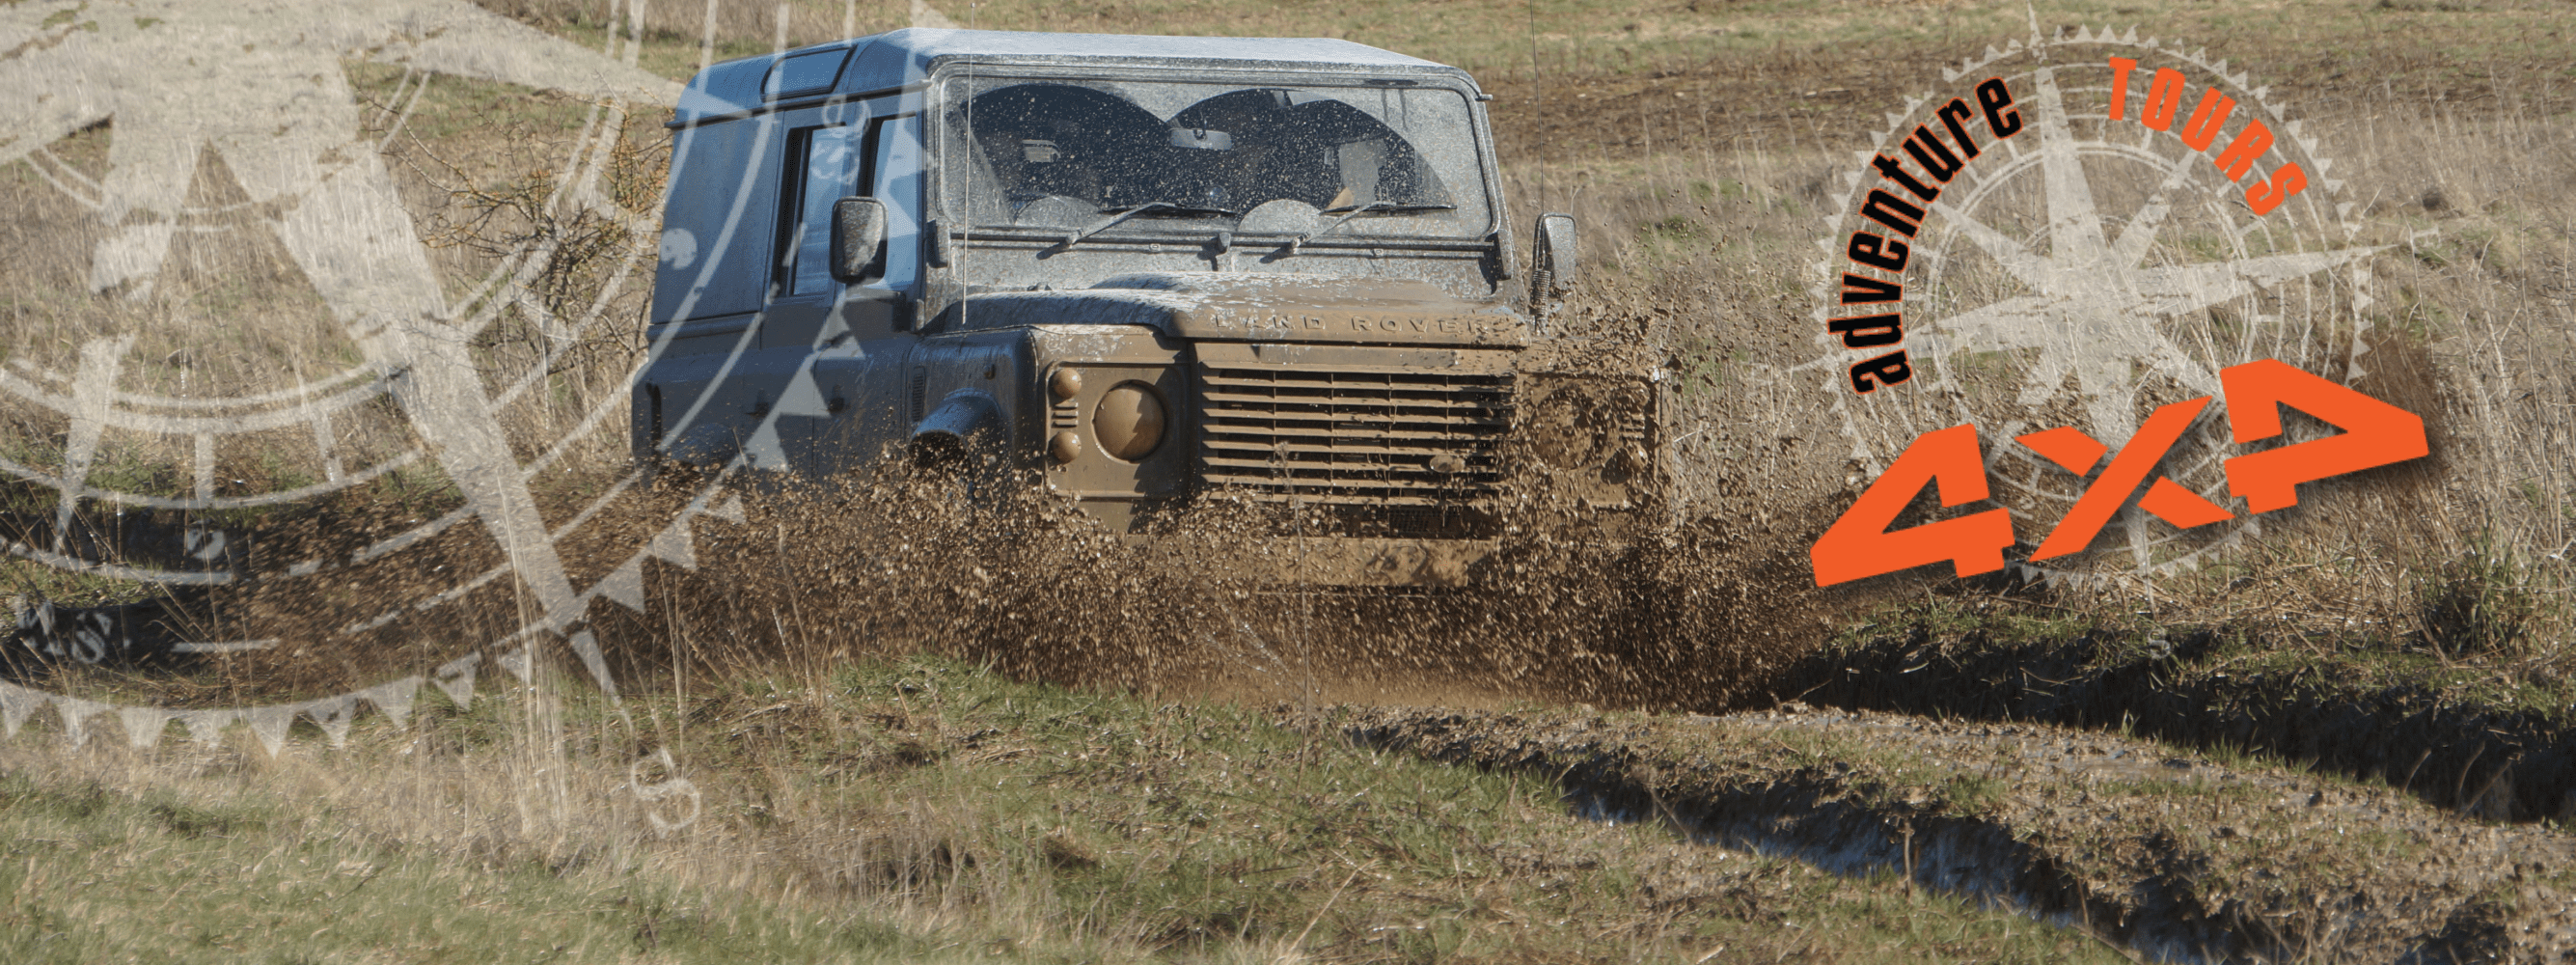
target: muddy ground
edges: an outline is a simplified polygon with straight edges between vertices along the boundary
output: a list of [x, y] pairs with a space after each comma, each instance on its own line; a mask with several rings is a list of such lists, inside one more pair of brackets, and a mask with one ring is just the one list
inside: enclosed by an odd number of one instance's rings
[[1558, 711], [1480, 713], [1392, 708], [1338, 708], [1300, 718], [1311, 729], [1461, 764], [1554, 775], [1606, 816], [1663, 823], [1705, 842], [1799, 857], [1843, 874], [1896, 873], [1922, 886], [1979, 896], [2092, 930], [2152, 959], [2214, 961], [2557, 961], [2576, 941], [2576, 846], [2554, 831], [2476, 821], [2393, 790], [2245, 761], [2229, 767], [2164, 744], [2092, 730], [2021, 724], [1975, 724], [1884, 714], [1819, 710], [1794, 701], [1771, 710], [1718, 716], [1606, 716]]

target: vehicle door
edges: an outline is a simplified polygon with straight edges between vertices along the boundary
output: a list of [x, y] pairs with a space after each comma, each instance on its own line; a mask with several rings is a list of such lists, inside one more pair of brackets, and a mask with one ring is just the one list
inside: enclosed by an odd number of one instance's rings
[[[796, 416], [782, 408], [781, 437], [793, 468], [823, 479], [876, 457], [886, 444], [907, 439], [916, 413], [905, 365], [917, 340], [914, 312], [921, 284], [920, 232], [923, 165], [917, 95], [821, 108], [816, 123], [791, 129], [786, 155], [790, 166], [777, 275], [762, 344], [807, 352], [812, 396], [801, 400]], [[829, 269], [832, 205], [844, 196], [874, 197], [885, 206], [887, 239], [868, 268], [854, 281], [835, 280]]]

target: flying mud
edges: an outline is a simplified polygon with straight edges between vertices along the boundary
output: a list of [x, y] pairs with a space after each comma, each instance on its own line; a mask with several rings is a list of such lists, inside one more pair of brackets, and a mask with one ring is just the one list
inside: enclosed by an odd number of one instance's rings
[[[1527, 700], [1718, 711], [1757, 697], [1770, 676], [1822, 637], [1800, 552], [1768, 527], [1669, 524], [1675, 509], [1659, 506], [1646, 526], [1535, 484], [1492, 512], [1489, 540], [1440, 587], [1317, 585], [1296, 579], [1309, 534], [1337, 525], [1321, 508], [1211, 491], [1138, 537], [1111, 535], [1077, 509], [1017, 480], [923, 470], [892, 460], [873, 470], [818, 482], [744, 473], [725, 484], [744, 508], [738, 520], [699, 515], [688, 532], [687, 565], [647, 560], [637, 610], [594, 601], [587, 623], [626, 690], [782, 663], [813, 667], [864, 656], [929, 651], [990, 663], [1019, 677], [1167, 695], [1313, 702], [1393, 699], [1486, 705]], [[305, 559], [353, 560], [339, 580], [254, 579], [217, 590], [170, 591], [106, 607], [27, 597], [9, 655], [23, 675], [113, 675], [172, 707], [209, 706], [347, 691], [469, 653], [523, 625], [538, 596], [506, 578], [455, 591], [459, 577], [502, 565], [502, 549], [474, 527], [450, 527], [398, 553], [370, 557], [365, 548], [454, 507], [454, 492], [390, 501], [373, 492], [252, 521], [228, 534], [234, 565], [254, 574]], [[557, 548], [566, 572], [587, 585], [621, 564], [707, 482], [679, 468], [618, 498]], [[146, 555], [178, 556], [181, 525], [140, 516], [81, 521]], [[1634, 371], [1635, 351], [1545, 353], [1555, 371]], [[1541, 447], [1581, 444], [1586, 426], [1523, 426], [1515, 457], [1535, 463]], [[119, 643], [101, 670], [59, 654], [86, 626]], [[274, 639], [277, 644], [235, 653], [170, 653], [173, 640]], [[597, 480], [538, 492], [557, 517]], [[387, 600], [423, 600], [397, 620], [365, 626]], [[566, 659], [560, 636], [537, 650]]]

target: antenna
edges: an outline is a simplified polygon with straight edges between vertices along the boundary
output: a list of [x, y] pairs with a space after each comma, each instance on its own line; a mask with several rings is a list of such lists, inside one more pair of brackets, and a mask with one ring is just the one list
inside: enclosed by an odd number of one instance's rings
[[[963, 222], [962, 239], [951, 259], [958, 286], [958, 330], [967, 329], [972, 291], [971, 275], [967, 263], [971, 258], [973, 231], [976, 215], [972, 197], [976, 152], [983, 150], [973, 122], [973, 106], [978, 96], [974, 62], [970, 60], [965, 67], [965, 77], [962, 84], [965, 94], [963, 118], [965, 129], [964, 143], [960, 147], [961, 160], [966, 164], [961, 195], [961, 210], [957, 219]], [[968, 29], [977, 29], [980, 3], [970, 3]], [[944, 235], [949, 229], [944, 222], [940, 230]], [[947, 239], [941, 238], [938, 243], [945, 244]]]
[[712, 64], [713, 48], [716, 26], [719, 0], [707, 0], [704, 13], [704, 25], [702, 31], [697, 71], [702, 73]]
[[1539, 36], [1536, 29], [1536, 0], [1527, 0], [1528, 32], [1530, 41], [1532, 73], [1534, 116], [1534, 129], [1536, 133], [1538, 166], [1537, 207], [1539, 211], [1547, 211], [1547, 172], [1544, 85], [1544, 76], [1540, 57]]

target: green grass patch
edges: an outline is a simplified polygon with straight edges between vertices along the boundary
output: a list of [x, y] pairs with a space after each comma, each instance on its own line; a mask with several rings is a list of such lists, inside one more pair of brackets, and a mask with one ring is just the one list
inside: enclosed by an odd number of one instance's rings
[[[704, 793], [702, 815], [678, 834], [575, 832], [545, 840], [513, 835], [510, 786], [454, 789], [492, 809], [425, 821], [380, 816], [354, 802], [368, 776], [449, 761], [489, 775], [527, 751], [528, 707], [488, 694], [469, 712], [432, 698], [405, 728], [362, 719], [345, 751], [323, 753], [309, 734], [288, 755], [324, 769], [337, 789], [315, 800], [286, 790], [304, 765], [238, 766], [213, 778], [87, 781], [15, 747], [0, 780], [0, 828], [14, 844], [0, 870], [0, 893], [12, 895], [0, 957], [15, 961], [672, 961], [1277, 961], [1280, 957], [1388, 960], [1697, 960], [1719, 946], [1761, 958], [2118, 960], [2074, 933], [1883, 881], [1838, 878], [1797, 863], [1687, 844], [1660, 823], [1614, 824], [1581, 819], [1547, 778], [1440, 763], [1277, 726], [1270, 711], [1219, 704], [1169, 704], [1011, 681], [974, 666], [926, 657], [784, 677], [695, 682], [687, 693], [630, 697], [626, 710], [667, 738], [683, 775]], [[562, 737], [575, 759], [621, 754], [627, 732], [602, 702], [575, 694], [562, 706]], [[1961, 802], [1998, 797], [1996, 783], [1954, 777], [1947, 792]]]

